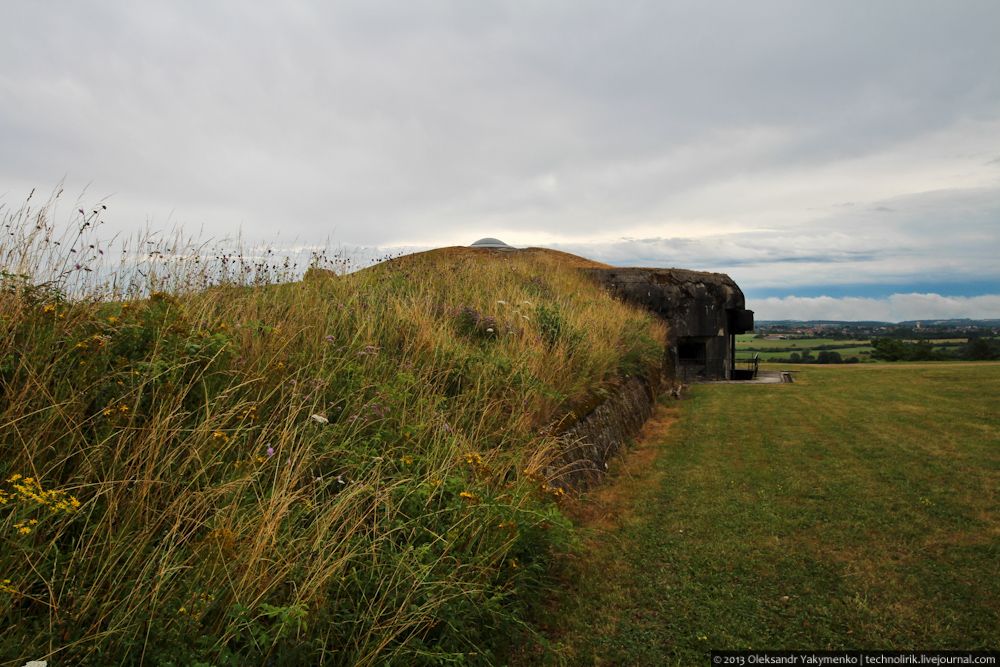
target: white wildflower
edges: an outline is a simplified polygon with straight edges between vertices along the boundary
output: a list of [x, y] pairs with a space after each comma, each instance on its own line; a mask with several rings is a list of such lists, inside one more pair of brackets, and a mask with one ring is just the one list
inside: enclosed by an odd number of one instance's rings
[[329, 420], [325, 416], [318, 414], [314, 414], [310, 416], [312, 420], [318, 423], [325, 424], [329, 423]]

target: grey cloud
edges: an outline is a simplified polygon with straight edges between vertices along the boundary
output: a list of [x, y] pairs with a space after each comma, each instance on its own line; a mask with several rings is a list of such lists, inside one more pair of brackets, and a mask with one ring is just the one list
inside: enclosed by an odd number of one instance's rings
[[[487, 235], [580, 247], [625, 263], [677, 263], [694, 267], [745, 268], [747, 279], [769, 283], [801, 282], [847, 270], [875, 280], [924, 265], [951, 272], [981, 268], [983, 252], [997, 249], [996, 202], [981, 193], [995, 171], [982, 161], [1000, 149], [1000, 82], [994, 71], [1000, 50], [995, 34], [1000, 8], [993, 2], [877, 4], [858, 2], [655, 3], [329, 3], [294, 1], [277, 6], [242, 3], [15, 3], [5, 9], [8, 30], [0, 47], [0, 144], [0, 191], [9, 199], [67, 176], [70, 189], [90, 182], [95, 196], [113, 192], [109, 222], [123, 230], [173, 221], [222, 233], [270, 239], [276, 232], [301, 240], [366, 245], [462, 243]], [[920, 193], [932, 189], [948, 193], [936, 204]], [[624, 235], [641, 240], [610, 245], [600, 240]], [[940, 242], [942, 220], [958, 238]], [[863, 209], [892, 207], [892, 217]]]
[[[931, 276], [952, 280], [994, 281], [1000, 293], [1000, 232], [1000, 188], [988, 189], [936, 191], [896, 198], [887, 203], [874, 203], [865, 210], [836, 211], [811, 220], [807, 224], [775, 230], [763, 230], [688, 238], [626, 238], [604, 243], [555, 244], [558, 248], [618, 265], [678, 266], [731, 273], [740, 283], [761, 287], [786, 286], [791, 292], [798, 285], [925, 281]], [[879, 210], [888, 207], [897, 212], [890, 220]]]
[[778, 297], [754, 300], [749, 304], [755, 311], [755, 317], [761, 320], [779, 320], [784, 319], [867, 320], [896, 322], [926, 319], [993, 319], [1000, 318], [1000, 295], [989, 295], [974, 297], [953, 297], [932, 293], [899, 293], [882, 299], [850, 297]]

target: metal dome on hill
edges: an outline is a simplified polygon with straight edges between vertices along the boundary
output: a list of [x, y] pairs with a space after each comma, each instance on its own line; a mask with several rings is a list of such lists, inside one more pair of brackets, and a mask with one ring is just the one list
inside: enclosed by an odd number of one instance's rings
[[514, 248], [495, 238], [488, 237], [477, 240], [469, 247], [480, 248], [500, 249], [513, 250]]

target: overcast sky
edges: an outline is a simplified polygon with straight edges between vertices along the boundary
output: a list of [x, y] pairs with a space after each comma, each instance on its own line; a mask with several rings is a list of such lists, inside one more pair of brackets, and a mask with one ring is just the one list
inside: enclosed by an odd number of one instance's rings
[[4, 35], [0, 46], [0, 202], [15, 207], [33, 187], [49, 191], [60, 181], [91, 203], [106, 197], [110, 231], [179, 225], [217, 237], [238, 233], [253, 239], [386, 247], [456, 245], [493, 235], [515, 245], [548, 245], [622, 265], [678, 266], [730, 273], [742, 286], [759, 318], [812, 317], [815, 311], [848, 319], [960, 316], [1000, 317], [1000, 2], [941, 1], [567, 2], [96, 2], [7, 0], [2, 9]]

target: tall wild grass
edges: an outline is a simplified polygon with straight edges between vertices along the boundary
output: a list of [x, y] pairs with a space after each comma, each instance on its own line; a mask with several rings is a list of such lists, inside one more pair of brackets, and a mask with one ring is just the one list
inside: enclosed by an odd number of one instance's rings
[[82, 209], [56, 223], [57, 199], [33, 208], [31, 200], [19, 209], [3, 209], [0, 266], [0, 665], [47, 658], [58, 664], [238, 665], [247, 664], [488, 664], [499, 660], [511, 640], [531, 630], [531, 610], [545, 595], [561, 557], [573, 549], [573, 530], [560, 511], [558, 455], [560, 421], [628, 373], [657, 367], [663, 331], [650, 317], [611, 299], [555, 254], [446, 250], [401, 258], [349, 274], [342, 258], [315, 254], [309, 278], [297, 282], [304, 267], [264, 249], [223, 251], [196, 239], [147, 237], [130, 243], [101, 242], [102, 207]]

